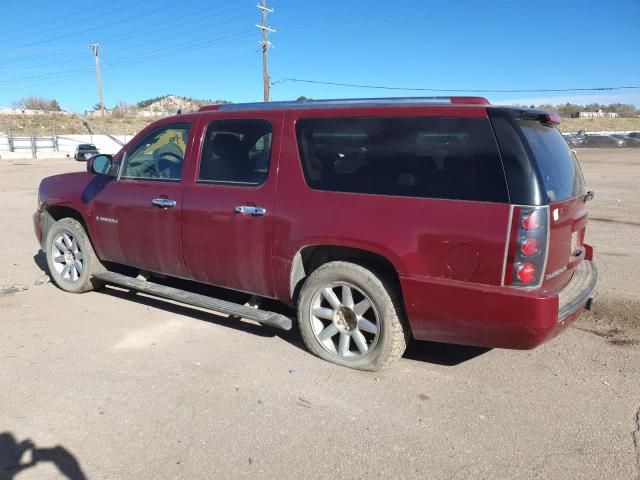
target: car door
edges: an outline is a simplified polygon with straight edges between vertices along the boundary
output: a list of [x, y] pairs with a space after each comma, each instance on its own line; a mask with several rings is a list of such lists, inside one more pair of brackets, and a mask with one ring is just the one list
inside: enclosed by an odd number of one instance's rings
[[139, 141], [126, 150], [116, 179], [105, 184], [94, 198], [94, 225], [103, 259], [151, 271], [184, 278], [188, 277], [182, 254], [181, 229], [181, 212], [183, 192], [182, 174], [184, 165], [189, 161], [192, 140], [190, 123], [176, 123], [162, 126], [152, 130]]
[[197, 137], [202, 139], [200, 158], [192, 172], [192, 181], [187, 183], [184, 193], [182, 219], [183, 224], [182, 235], [185, 262], [192, 279], [214, 285], [264, 296], [273, 296], [271, 259], [272, 247], [273, 209], [281, 126], [280, 115], [267, 113], [262, 117], [213, 119], [201, 122]]

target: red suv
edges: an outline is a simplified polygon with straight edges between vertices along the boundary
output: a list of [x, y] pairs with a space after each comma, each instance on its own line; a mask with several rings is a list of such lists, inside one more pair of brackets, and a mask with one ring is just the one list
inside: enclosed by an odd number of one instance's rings
[[[63, 291], [84, 292], [110, 283], [286, 329], [292, 327], [290, 317], [153, 283], [153, 273], [231, 289], [297, 306], [299, 330], [309, 350], [322, 358], [349, 367], [373, 370], [384, 368], [403, 354], [408, 338], [491, 347], [531, 349], [557, 334], [589, 306], [597, 278], [592, 247], [584, 243], [587, 215], [586, 202], [590, 198], [577, 160], [555, 125], [560, 118], [542, 111], [493, 106], [481, 97], [379, 99], [232, 104], [204, 107], [198, 112], [163, 119], [148, 126], [115, 156], [99, 155], [88, 161], [88, 172], [52, 176], [41, 181], [35, 223], [36, 234], [46, 255], [53, 280]], [[123, 265], [135, 272], [123, 276]]]

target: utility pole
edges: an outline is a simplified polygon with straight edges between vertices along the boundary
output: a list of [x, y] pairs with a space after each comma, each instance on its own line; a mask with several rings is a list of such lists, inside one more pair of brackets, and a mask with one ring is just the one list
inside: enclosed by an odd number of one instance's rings
[[99, 56], [99, 52], [100, 44], [96, 43], [91, 45], [92, 50], [95, 58], [96, 72], [98, 88], [99, 98], [103, 128], [105, 128], [105, 110], [103, 96], [102, 83], [100, 69]]
[[267, 55], [268, 51], [272, 46], [268, 39], [268, 33], [274, 33], [277, 31], [271, 28], [266, 25], [267, 14], [275, 12], [273, 11], [275, 10], [267, 8], [266, 0], [262, 0], [262, 4], [256, 4], [257, 8], [261, 10], [261, 16], [262, 20], [261, 25], [256, 25], [257, 28], [261, 29], [262, 37], [261, 41], [259, 43], [262, 49], [263, 65], [263, 79], [264, 101], [268, 102], [270, 98], [270, 78], [268, 72], [268, 60]]

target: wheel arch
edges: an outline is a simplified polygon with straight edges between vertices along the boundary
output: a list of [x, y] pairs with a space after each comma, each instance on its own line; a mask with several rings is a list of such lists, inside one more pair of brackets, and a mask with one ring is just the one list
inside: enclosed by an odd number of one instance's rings
[[349, 246], [330, 244], [312, 244], [300, 248], [294, 256], [291, 266], [289, 281], [289, 295], [293, 305], [297, 303], [300, 290], [306, 278], [315, 270], [322, 265], [332, 261], [347, 261], [369, 269], [381, 276], [396, 287], [400, 295], [402, 295], [398, 269], [390, 259], [380, 253], [365, 249]]
[[73, 208], [67, 206], [61, 205], [50, 205], [44, 208], [44, 212], [47, 214], [55, 221], [61, 220], [63, 218], [72, 218], [76, 220], [83, 225], [88, 235], [87, 227], [87, 223], [84, 218], [82, 214], [77, 210]]
[[82, 214], [77, 210], [71, 207], [64, 205], [48, 205], [43, 208], [43, 212], [45, 216], [42, 227], [42, 238], [44, 243], [47, 237], [48, 231], [55, 222], [65, 218], [72, 218], [80, 223], [84, 229], [87, 236], [92, 244], [94, 244], [88, 224]]

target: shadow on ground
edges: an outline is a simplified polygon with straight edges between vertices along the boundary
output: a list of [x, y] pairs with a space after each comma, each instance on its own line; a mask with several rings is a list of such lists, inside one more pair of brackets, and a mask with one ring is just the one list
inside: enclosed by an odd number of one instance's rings
[[[129, 301], [133, 301], [143, 305], [234, 329], [259, 336], [268, 337], [277, 337], [302, 350], [307, 350], [297, 329], [296, 310], [276, 300], [264, 299], [260, 307], [292, 318], [294, 327], [290, 332], [264, 326], [253, 322], [225, 316], [134, 291], [121, 288], [107, 286], [98, 293]], [[411, 341], [403, 358], [412, 360], [446, 366], [456, 366], [479, 356], [491, 349], [485, 348], [420, 341]], [[244, 304], [252, 297], [248, 294], [190, 281], [166, 277], [154, 277], [152, 282], [236, 303]], [[34, 257], [34, 261], [43, 272], [49, 274], [45, 254], [41, 249]], [[130, 271], [121, 273], [131, 275]]]
[[49, 448], [38, 448], [29, 438], [18, 443], [14, 436], [11, 432], [2, 432], [0, 435], [0, 479], [5, 480], [10, 480], [14, 478], [23, 471], [33, 467], [40, 463], [52, 463], [65, 478], [72, 480], [81, 480], [86, 478], [76, 458], [65, 448], [59, 445]]
[[480, 356], [490, 351], [490, 348], [468, 346], [424, 341], [418, 341], [412, 340], [409, 344], [404, 356], [404, 358], [417, 361], [445, 366], [456, 366]]
[[33, 257], [34, 262], [40, 270], [44, 273], [48, 275], [50, 275], [50, 274], [45, 253], [41, 250], [39, 250]]

